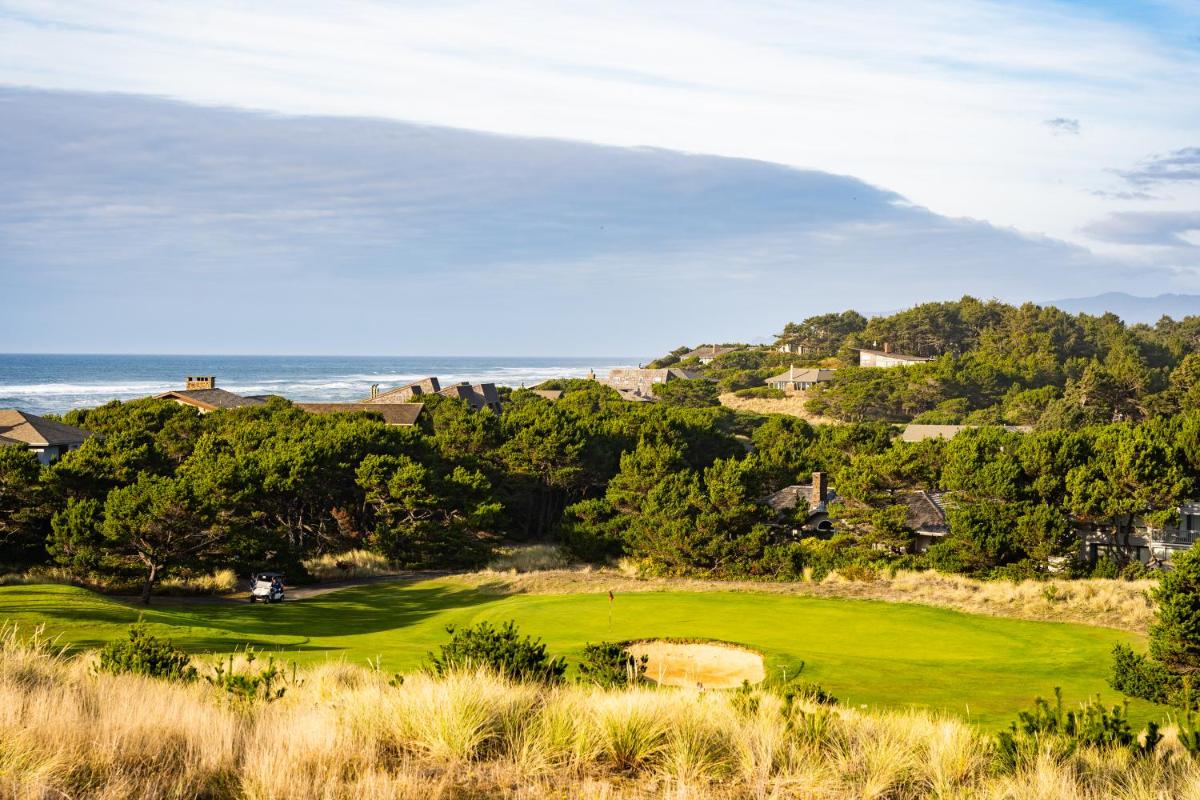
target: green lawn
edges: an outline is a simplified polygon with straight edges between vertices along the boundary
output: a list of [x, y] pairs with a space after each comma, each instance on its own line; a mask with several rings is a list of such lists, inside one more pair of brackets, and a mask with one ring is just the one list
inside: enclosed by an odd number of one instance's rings
[[[428, 651], [446, 638], [445, 624], [514, 619], [524, 632], [543, 637], [553, 653], [575, 659], [585, 642], [664, 636], [710, 638], [746, 644], [766, 653], [769, 674], [794, 673], [803, 661], [805, 676], [838, 696], [843, 704], [914, 705], [947, 710], [989, 727], [1007, 722], [1037, 694], [1049, 696], [1056, 685], [1072, 703], [1099, 692], [1111, 704], [1121, 699], [1105, 685], [1110, 650], [1116, 642], [1141, 643], [1134, 635], [1104, 628], [988, 617], [917, 605], [737, 592], [623, 594], [615, 599], [610, 627], [607, 594], [497, 595], [473, 590], [449, 578], [416, 583], [364, 586], [279, 605], [173, 605], [165, 598], [144, 612], [147, 623], [192, 652], [224, 652], [249, 643], [302, 663], [337, 657], [360, 663], [379, 657], [388, 672], [418, 668]], [[48, 585], [0, 587], [0, 617], [28, 628], [40, 624], [67, 645], [92, 648], [123, 633], [143, 610], [80, 589]], [[1140, 702], [1130, 705], [1136, 720], [1158, 718], [1162, 709]]]

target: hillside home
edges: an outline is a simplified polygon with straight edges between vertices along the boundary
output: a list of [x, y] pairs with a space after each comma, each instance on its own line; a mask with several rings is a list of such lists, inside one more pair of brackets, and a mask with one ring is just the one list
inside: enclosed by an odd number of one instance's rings
[[266, 402], [267, 396], [242, 396], [216, 387], [216, 376], [187, 376], [184, 390], [173, 390], [157, 395], [156, 399], [169, 400], [196, 408], [202, 413], [208, 413], [216, 410], [261, 405]]
[[378, 384], [372, 385], [370, 395], [359, 402], [366, 404], [386, 404], [407, 403], [420, 396], [435, 394], [462, 400], [475, 410], [488, 408], [498, 413], [501, 409], [501, 401], [496, 386], [492, 383], [472, 384], [465, 382], [442, 387], [438, 378], [431, 376], [380, 393]]
[[700, 373], [679, 368], [646, 369], [641, 368], [617, 368], [610, 370], [608, 377], [601, 382], [618, 390], [624, 397], [626, 392], [640, 399], [653, 399], [652, 385], [662, 383], [667, 383], [674, 380], [692, 380], [701, 377]]
[[812, 353], [813, 349], [811, 346], [793, 342], [785, 342], [777, 345], [775, 349], [779, 352], [792, 355], [803, 355]]
[[535, 395], [551, 401], [560, 400], [564, 393], [563, 390], [535, 389], [531, 389], [530, 392]]
[[895, 497], [905, 505], [907, 510], [905, 525], [915, 533], [912, 549], [914, 553], [925, 553], [931, 545], [947, 535], [949, 530], [944, 503], [944, 495], [939, 492], [928, 492], [921, 490], [895, 492]]
[[359, 402], [366, 403], [408, 403], [415, 397], [424, 394], [437, 394], [441, 389], [438, 377], [432, 376], [382, 392], [379, 389], [379, 384], [373, 384], [370, 389], [370, 395]]
[[789, 392], [804, 391], [819, 383], [826, 383], [832, 381], [836, 370], [830, 369], [798, 369], [793, 366], [785, 372], [767, 379], [766, 383], [769, 387]]
[[1080, 557], [1093, 562], [1102, 556], [1110, 558], [1120, 563], [1136, 560], [1146, 565], [1160, 568], [1169, 566], [1173, 554], [1191, 548], [1200, 537], [1200, 503], [1188, 502], [1177, 507], [1178, 523], [1174, 526], [1160, 528], [1151, 526], [1138, 516], [1116, 519], [1110, 524], [1076, 523], [1076, 530], [1080, 540]]
[[740, 346], [734, 345], [717, 345], [703, 345], [687, 353], [681, 357], [681, 361], [685, 361], [691, 359], [697, 359], [701, 365], [706, 365], [711, 364], [717, 357], [740, 349]]
[[77, 448], [93, 435], [91, 432], [12, 408], [0, 410], [0, 446], [24, 447], [35, 452], [39, 461], [44, 464], [53, 462], [69, 451]]
[[884, 343], [883, 350], [859, 349], [859, 367], [891, 368], [933, 361], [933, 357], [926, 357], [903, 354], [893, 352], [890, 344]]
[[386, 424], [409, 427], [415, 425], [424, 408], [421, 403], [294, 403], [296, 407], [313, 414], [324, 414], [364, 412], [381, 416]]
[[[761, 502], [775, 512], [778, 521], [782, 523], [793, 519], [799, 527], [793, 527], [791, 532], [798, 536], [802, 531], [824, 533], [832, 532], [833, 526], [827, 506], [837, 498], [836, 492], [829, 488], [827, 474], [820, 472], [812, 472], [810, 483], [787, 486], [762, 499]], [[802, 520], [793, 517], [803, 502], [806, 509]]]

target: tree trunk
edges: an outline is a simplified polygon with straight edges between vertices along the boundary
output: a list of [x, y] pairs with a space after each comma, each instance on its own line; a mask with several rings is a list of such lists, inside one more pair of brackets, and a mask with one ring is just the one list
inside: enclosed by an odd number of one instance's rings
[[157, 565], [150, 565], [142, 590], [141, 601], [143, 605], [149, 605], [151, 600], [151, 592], [156, 580], [158, 568]]

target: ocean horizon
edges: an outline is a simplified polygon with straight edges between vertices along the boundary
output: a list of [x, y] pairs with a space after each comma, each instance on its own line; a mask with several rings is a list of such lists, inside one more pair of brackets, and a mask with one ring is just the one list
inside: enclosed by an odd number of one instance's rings
[[531, 386], [555, 378], [585, 378], [590, 370], [601, 376], [611, 368], [635, 366], [646, 361], [647, 357], [415, 356], [133, 355], [99, 354], [0, 354], [0, 407], [14, 407], [33, 413], [62, 413], [77, 408], [94, 407], [113, 400], [131, 400], [183, 387], [188, 375], [216, 375], [218, 387], [240, 394], [274, 394], [302, 402], [350, 402], [366, 397], [373, 383], [385, 389], [433, 375], [446, 384], [461, 382], [490, 382], [509, 387]]

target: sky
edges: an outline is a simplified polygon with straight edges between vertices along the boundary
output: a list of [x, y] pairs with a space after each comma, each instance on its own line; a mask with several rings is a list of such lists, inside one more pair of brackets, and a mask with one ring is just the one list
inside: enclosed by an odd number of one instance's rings
[[968, 294], [1022, 302], [1120, 291], [1200, 293], [1200, 4], [1193, 2], [763, 2], [340, 2], [0, 2], [0, 351], [606, 355], [654, 352], [683, 343], [768, 337], [789, 320], [850, 306], [869, 313]]

